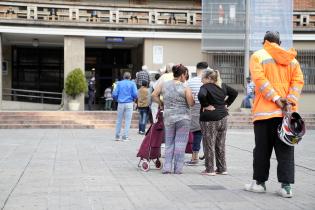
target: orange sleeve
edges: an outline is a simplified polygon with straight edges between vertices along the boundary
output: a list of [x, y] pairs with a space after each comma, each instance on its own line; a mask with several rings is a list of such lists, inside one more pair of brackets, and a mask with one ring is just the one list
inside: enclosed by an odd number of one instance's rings
[[296, 61], [290, 65], [294, 65], [293, 70], [291, 74], [291, 79], [290, 83], [289, 92], [287, 96], [287, 99], [295, 104], [297, 104], [299, 98], [304, 84], [304, 80], [302, 71], [298, 62]]

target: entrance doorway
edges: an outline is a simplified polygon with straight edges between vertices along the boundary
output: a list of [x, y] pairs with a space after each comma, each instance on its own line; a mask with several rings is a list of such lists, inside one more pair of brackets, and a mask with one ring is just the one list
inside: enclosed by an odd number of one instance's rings
[[92, 76], [92, 68], [96, 69], [95, 70], [95, 84], [96, 88], [95, 101], [95, 105], [94, 110], [102, 110], [103, 108], [104, 100], [103, 96], [104, 94], [104, 90], [108, 87], [112, 87], [112, 85], [115, 81], [115, 79], [121, 79], [125, 71], [129, 71], [129, 72], [133, 73], [133, 67], [131, 57], [131, 49], [110, 49], [90, 48], [86, 48], [86, 55], [85, 62], [86, 76], [88, 81]]

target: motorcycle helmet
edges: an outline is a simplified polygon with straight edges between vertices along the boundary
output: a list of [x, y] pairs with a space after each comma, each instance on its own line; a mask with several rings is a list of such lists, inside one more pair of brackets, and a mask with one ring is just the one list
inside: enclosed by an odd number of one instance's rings
[[290, 146], [294, 146], [294, 145], [299, 143], [305, 133], [305, 125], [304, 121], [301, 117], [297, 112], [289, 112], [291, 113], [286, 113], [283, 119], [282, 124], [279, 125], [278, 130], [278, 136], [281, 141]]

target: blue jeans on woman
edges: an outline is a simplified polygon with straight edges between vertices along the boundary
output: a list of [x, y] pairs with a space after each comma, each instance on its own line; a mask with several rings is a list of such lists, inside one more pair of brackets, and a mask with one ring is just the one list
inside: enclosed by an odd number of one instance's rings
[[131, 103], [118, 103], [117, 113], [116, 130], [115, 135], [116, 139], [120, 139], [120, 134], [123, 117], [124, 115], [125, 119], [125, 132], [122, 138], [124, 139], [122, 140], [127, 140], [132, 118], [133, 108], [133, 102], [129, 102]]
[[148, 115], [149, 107], [140, 107], [138, 108], [139, 112], [139, 133], [145, 133], [145, 129], [148, 119]]

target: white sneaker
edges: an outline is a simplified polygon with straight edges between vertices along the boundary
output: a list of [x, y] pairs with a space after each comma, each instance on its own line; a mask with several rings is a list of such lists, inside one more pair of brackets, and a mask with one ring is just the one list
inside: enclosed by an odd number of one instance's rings
[[285, 198], [289, 198], [293, 197], [293, 195], [292, 190], [290, 185], [285, 185], [287, 186], [282, 186], [277, 192], [279, 195]]
[[254, 180], [249, 184], [245, 184], [245, 190], [247, 191], [259, 193], [263, 193], [266, 192], [266, 188], [264, 183], [258, 185], [256, 184], [256, 180]]

